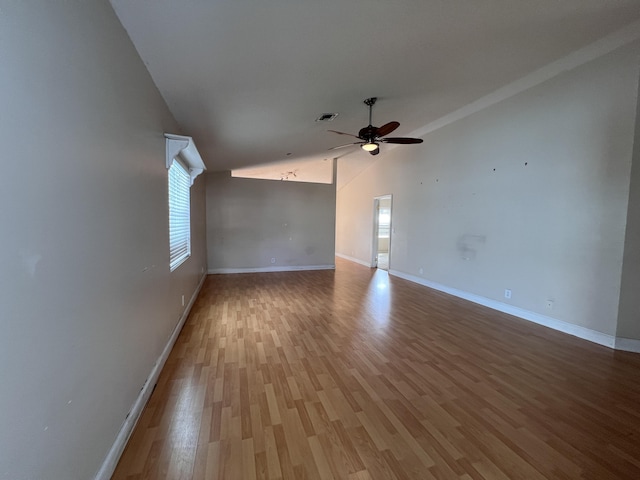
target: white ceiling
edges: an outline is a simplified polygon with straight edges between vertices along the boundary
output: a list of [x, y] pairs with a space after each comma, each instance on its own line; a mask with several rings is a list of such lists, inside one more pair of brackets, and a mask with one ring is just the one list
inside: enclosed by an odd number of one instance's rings
[[[393, 136], [406, 136], [445, 115], [640, 18], [640, 0], [216, 0], [110, 0], [167, 103], [186, 135], [192, 135], [210, 171], [225, 170], [283, 161], [311, 163], [346, 155], [354, 171], [382, 157], [389, 146], [383, 144], [380, 156], [374, 158], [357, 148], [329, 152], [328, 148], [348, 142], [350, 138], [326, 132], [328, 128], [355, 133], [369, 122], [363, 99], [377, 95], [372, 124], [379, 126], [394, 119], [402, 124]], [[319, 115], [332, 112], [340, 113], [332, 123], [314, 122]], [[280, 165], [273, 170], [282, 174]]]

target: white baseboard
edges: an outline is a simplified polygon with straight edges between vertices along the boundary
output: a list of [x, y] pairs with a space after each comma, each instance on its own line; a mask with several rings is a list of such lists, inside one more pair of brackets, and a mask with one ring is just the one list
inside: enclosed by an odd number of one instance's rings
[[338, 253], [334, 254], [340, 258], [359, 264], [365, 266], [369, 268], [373, 268], [373, 265], [371, 264], [351, 256], [346, 255]]
[[[620, 340], [613, 336], [606, 334], [584, 327], [566, 322], [517, 307], [436, 283], [422, 278], [394, 270], [389, 270], [390, 274], [451, 295], [524, 319], [595, 343], [601, 345], [611, 348], [621, 349], [618, 345]], [[625, 339], [629, 342], [623, 345], [629, 345], [629, 348], [640, 348], [640, 341]], [[640, 350], [628, 350], [631, 351], [640, 351]]]
[[280, 272], [302, 271], [317, 270], [326, 270], [335, 269], [335, 265], [312, 265], [308, 266], [277, 266], [265, 267], [243, 268], [217, 268], [208, 270], [208, 274], [225, 274], [248, 273], [257, 273]]
[[630, 352], [636, 353], [640, 353], [640, 340], [617, 337], [615, 340], [615, 349]]
[[102, 465], [95, 476], [95, 480], [109, 480], [113, 473], [131, 435], [153, 390], [158, 378], [183, 326], [198, 295], [207, 276], [203, 275], [199, 283], [160, 356], [159, 356], [132, 407]]

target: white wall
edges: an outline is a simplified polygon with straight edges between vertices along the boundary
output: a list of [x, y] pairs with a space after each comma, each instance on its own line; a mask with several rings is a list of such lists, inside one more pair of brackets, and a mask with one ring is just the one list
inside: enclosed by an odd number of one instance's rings
[[[636, 107], [639, 47], [637, 43], [608, 54], [426, 135], [422, 145], [400, 147], [380, 155], [380, 160], [338, 192], [337, 252], [366, 262], [370, 258], [373, 197], [393, 193], [393, 230], [391, 269], [458, 290], [512, 305], [609, 335], [615, 335], [616, 328]], [[512, 289], [512, 300], [504, 299], [504, 289]], [[551, 310], [545, 306], [548, 299], [555, 301]]]
[[193, 190], [194, 234], [192, 258], [171, 276], [168, 265], [168, 219], [164, 132], [181, 133], [108, 2], [77, 0], [2, 2], [0, 18], [0, 143], [3, 147], [4, 168], [0, 215], [0, 306], [0, 479], [67, 480], [92, 478], [100, 466], [161, 351], [182, 314], [181, 295], [192, 296], [204, 265], [204, 183], [200, 178]]
[[[258, 269], [312, 267], [327, 267], [335, 265], [335, 185], [252, 179], [234, 178], [228, 173], [207, 174], [207, 238], [208, 266], [210, 272], [239, 269]], [[272, 258], [276, 259], [275, 263], [271, 263]]]
[[618, 323], [616, 335], [621, 338], [628, 339], [640, 340], [640, 211], [640, 94], [637, 104], [636, 124], [633, 154], [633, 163], [631, 172], [629, 202], [628, 207], [624, 257]]

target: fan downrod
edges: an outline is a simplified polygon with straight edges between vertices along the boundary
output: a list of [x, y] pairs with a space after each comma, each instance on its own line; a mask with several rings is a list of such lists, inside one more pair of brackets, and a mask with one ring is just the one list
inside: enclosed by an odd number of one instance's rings
[[[366, 99], [365, 98], [364, 102], [369, 108], [369, 124], [367, 128], [371, 130], [375, 127], [372, 127], [372, 108], [375, 103], [376, 103], [377, 99], [377, 97], [371, 97]], [[373, 137], [369, 135], [365, 134], [364, 137], [362, 134], [365, 129], [361, 129], [359, 136], [362, 138], [365, 138], [370, 141], [373, 141]]]

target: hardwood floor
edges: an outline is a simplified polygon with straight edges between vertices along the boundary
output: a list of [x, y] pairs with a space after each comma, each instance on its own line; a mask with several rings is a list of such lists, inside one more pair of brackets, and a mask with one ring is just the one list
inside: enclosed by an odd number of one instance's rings
[[337, 271], [323, 271], [209, 276], [115, 472], [113, 479], [376, 479], [640, 479], [640, 355], [618, 352], [500, 313], [337, 258]]

